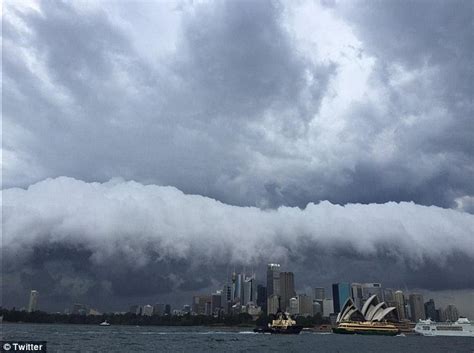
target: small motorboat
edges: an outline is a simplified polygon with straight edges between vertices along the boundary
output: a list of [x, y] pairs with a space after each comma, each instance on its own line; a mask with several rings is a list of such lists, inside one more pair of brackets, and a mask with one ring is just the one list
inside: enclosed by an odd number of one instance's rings
[[110, 326], [111, 324], [106, 321], [108, 320], [106, 320], [98, 325], [103, 326]]

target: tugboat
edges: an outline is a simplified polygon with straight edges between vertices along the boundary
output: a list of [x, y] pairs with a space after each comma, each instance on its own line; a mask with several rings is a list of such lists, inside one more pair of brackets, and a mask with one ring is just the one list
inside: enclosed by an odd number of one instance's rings
[[299, 334], [304, 327], [300, 325], [297, 325], [295, 320], [291, 319], [290, 315], [279, 310], [276, 314], [276, 319], [272, 321], [271, 325], [269, 322], [268, 327], [258, 327], [254, 329], [254, 332], [259, 333], [282, 334]]

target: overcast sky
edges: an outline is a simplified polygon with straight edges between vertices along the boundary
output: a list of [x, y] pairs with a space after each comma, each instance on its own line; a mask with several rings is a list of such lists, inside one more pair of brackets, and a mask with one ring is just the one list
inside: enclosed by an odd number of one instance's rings
[[277, 261], [296, 273], [298, 288], [326, 286], [335, 281], [377, 281], [386, 286], [421, 291], [456, 303], [474, 319], [474, 240], [473, 5], [472, 1], [183, 1], [166, 2], [114, 1], [5, 1], [3, 8], [2, 125], [4, 305], [25, 305], [30, 288], [39, 289], [44, 308], [62, 308], [77, 300], [104, 309], [124, 309], [130, 304], [176, 299], [176, 304], [188, 302], [193, 294], [218, 289], [234, 267], [262, 273], [266, 262]]

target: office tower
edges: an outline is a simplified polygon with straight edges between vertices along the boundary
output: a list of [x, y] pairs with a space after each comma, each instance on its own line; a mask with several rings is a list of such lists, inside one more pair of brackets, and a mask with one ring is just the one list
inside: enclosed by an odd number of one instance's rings
[[441, 322], [445, 322], [447, 320], [446, 315], [446, 311], [442, 308], [440, 308], [436, 310], [437, 312], [438, 321]]
[[31, 290], [30, 295], [28, 308], [28, 312], [33, 312], [37, 310], [38, 310], [38, 302], [39, 292], [36, 290]]
[[417, 293], [413, 293], [409, 295], [409, 303], [411, 315], [411, 320], [414, 322], [418, 322], [418, 320], [423, 319], [425, 318], [425, 314], [423, 296]]
[[197, 296], [193, 296], [193, 302], [192, 311], [197, 314], [200, 315], [205, 315], [206, 313], [206, 308], [210, 313], [210, 310], [211, 296], [205, 295], [201, 295]]
[[154, 305], [153, 310], [154, 315], [160, 315], [160, 316], [164, 315], [165, 309], [165, 304], [158, 303]]
[[330, 317], [331, 314], [334, 313], [333, 308], [334, 308], [334, 304], [332, 299], [324, 299], [322, 302], [322, 308], [323, 312], [322, 313], [323, 317]]
[[153, 314], [153, 306], [149, 305], [144, 305], [143, 308], [142, 315], [145, 316], [152, 316]]
[[291, 315], [298, 315], [299, 313], [299, 303], [298, 296], [297, 298], [296, 296], [289, 299], [288, 309], [287, 312]]
[[257, 285], [257, 306], [261, 307], [262, 310], [266, 311], [266, 299], [267, 301], [266, 287], [262, 285]]
[[294, 274], [291, 272], [281, 272], [279, 280], [281, 302], [280, 303], [282, 312], [288, 309], [289, 304], [289, 300], [296, 295], [295, 291], [294, 280]]
[[320, 301], [314, 300], [312, 305], [313, 309], [313, 315], [320, 314], [322, 317], [323, 312], [322, 307], [322, 301]]
[[300, 294], [296, 297], [298, 298], [298, 310], [299, 308], [298, 314], [302, 316], [312, 316], [313, 312], [313, 302], [311, 297], [305, 294]]
[[244, 275], [240, 273], [235, 273], [235, 271], [232, 275], [232, 301], [235, 303], [239, 302], [242, 303], [243, 301], [243, 279]]
[[337, 283], [332, 285], [333, 299], [334, 309], [334, 313], [339, 313], [342, 307], [345, 303], [347, 299], [351, 297], [351, 287], [349, 283]]
[[397, 311], [399, 320], [401, 321], [406, 319], [405, 300], [404, 295], [402, 291], [399, 290], [394, 292], [394, 300], [395, 306]]
[[455, 305], [454, 304], [450, 304], [446, 307], [445, 311], [446, 321], [456, 322], [459, 318], [459, 313]]
[[314, 298], [312, 299], [319, 301], [323, 301], [321, 300], [325, 299], [325, 288], [321, 287], [316, 287], [313, 292], [314, 294]]
[[244, 305], [246, 305], [250, 303], [256, 304], [257, 298], [257, 288], [255, 275], [250, 276], [252, 277], [246, 277], [243, 283], [243, 302], [240, 302]]
[[274, 294], [272, 294], [267, 300], [267, 313], [268, 315], [277, 313], [280, 308], [280, 298], [278, 295]]
[[424, 305], [425, 311], [425, 317], [426, 319], [430, 319], [434, 321], [439, 321], [439, 319], [437, 316], [437, 314], [434, 301], [435, 300], [431, 299], [427, 302], [426, 301]]
[[[351, 296], [356, 306], [359, 310], [362, 308], [363, 304], [363, 293], [362, 284], [360, 283], [352, 283], [351, 286]], [[340, 304], [343, 305], [343, 303]]]
[[129, 312], [133, 314], [140, 315], [141, 313], [141, 307], [138, 305], [132, 305], [131, 307], [130, 305]]
[[212, 294], [211, 297], [211, 314], [215, 315], [218, 314], [222, 307], [221, 302], [222, 298], [222, 294], [221, 291], [217, 291], [217, 292]]
[[394, 306], [394, 290], [389, 288], [384, 288], [383, 291], [384, 300], [387, 304], [389, 306]]
[[170, 304], [166, 304], [165, 307], [165, 315], [171, 315], [171, 308]]
[[228, 284], [225, 284], [221, 292], [221, 305], [223, 309], [225, 314], [228, 314], [230, 311], [231, 306], [232, 308], [232, 285]]
[[[357, 308], [361, 309], [368, 298], [375, 294], [380, 302], [384, 301], [384, 292], [380, 283], [351, 283], [351, 296]], [[340, 303], [341, 307], [344, 303]]]
[[274, 294], [276, 295], [280, 295], [280, 265], [278, 264], [268, 264], [267, 269], [267, 298]]

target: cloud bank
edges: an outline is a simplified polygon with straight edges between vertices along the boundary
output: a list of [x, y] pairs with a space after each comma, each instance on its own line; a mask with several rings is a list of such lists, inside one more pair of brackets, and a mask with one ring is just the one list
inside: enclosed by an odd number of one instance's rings
[[[225, 280], [230, 267], [263, 268], [268, 261], [276, 261], [298, 268], [302, 278], [314, 279], [324, 272], [324, 280], [336, 280], [338, 276], [355, 280], [357, 276], [381, 276], [385, 284], [410, 283], [409, 274], [416, 274], [418, 282], [430, 288], [474, 288], [472, 275], [460, 273], [449, 280], [450, 271], [457, 271], [456, 265], [474, 263], [473, 231], [474, 216], [467, 213], [432, 206], [428, 207], [406, 202], [364, 205], [360, 204], [335, 205], [328, 202], [310, 203], [303, 209], [283, 206], [272, 210], [228, 205], [203, 196], [185, 194], [173, 187], [165, 187], [115, 179], [105, 183], [88, 183], [70, 178], [62, 177], [42, 181], [24, 189], [13, 188], [2, 191], [4, 222], [2, 252], [4, 256], [4, 273], [10, 274], [25, 286], [32, 285], [36, 276], [38, 286], [48, 284], [53, 295], [72, 297], [90, 296], [99, 292], [123, 298], [203, 289]], [[436, 283], [423, 283], [418, 277], [432, 277], [425, 270], [431, 266], [437, 273]], [[4, 290], [7, 296], [20, 289], [13, 286]]]

